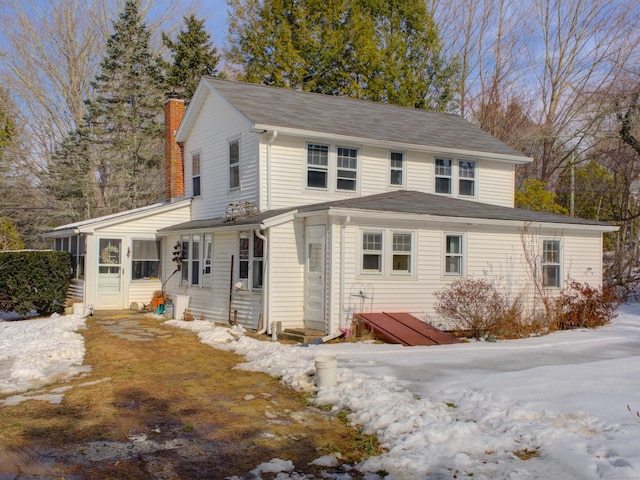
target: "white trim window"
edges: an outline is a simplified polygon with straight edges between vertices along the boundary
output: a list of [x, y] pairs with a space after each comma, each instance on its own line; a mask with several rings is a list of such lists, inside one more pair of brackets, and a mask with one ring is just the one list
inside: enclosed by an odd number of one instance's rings
[[153, 278], [160, 278], [161, 253], [160, 240], [138, 240], [134, 239], [132, 242], [132, 280], [137, 280]]
[[445, 275], [462, 275], [464, 268], [464, 236], [461, 234], [445, 234], [445, 267], [444, 271]]
[[239, 139], [234, 139], [229, 141], [228, 147], [229, 163], [229, 189], [231, 190], [240, 189], [240, 143]]
[[452, 192], [452, 161], [448, 159], [435, 158], [435, 193], [442, 194], [446, 194], [450, 195]]
[[194, 153], [192, 156], [192, 193], [193, 197], [201, 196], [201, 160], [200, 153]]
[[405, 180], [405, 161], [404, 152], [396, 151], [390, 151], [390, 160], [389, 167], [390, 165], [389, 176], [389, 185], [395, 187], [403, 187]]
[[327, 145], [307, 144], [307, 188], [322, 189], [326, 190], [328, 187], [328, 174], [329, 152], [329, 148]]
[[337, 147], [336, 151], [337, 157], [337, 167], [336, 172], [337, 176], [336, 189], [343, 191], [356, 191], [357, 187], [358, 150], [357, 148]]
[[184, 235], [181, 240], [181, 266], [180, 270], [181, 274], [180, 281], [180, 285], [185, 286], [191, 286], [198, 287], [202, 285], [203, 279], [203, 273], [204, 269], [201, 267], [204, 261], [202, 245], [202, 235]]
[[190, 241], [190, 236], [183, 236], [181, 240], [181, 265], [180, 270], [181, 274], [180, 283], [182, 285], [188, 285], [189, 281], [189, 261], [190, 247], [189, 249]]
[[203, 264], [202, 285], [204, 287], [210, 287], [212, 284], [212, 267], [213, 245], [213, 240], [211, 234], [205, 234], [204, 237]]
[[411, 273], [412, 269], [411, 267], [412, 263], [412, 234], [404, 232], [392, 232], [392, 273]]
[[476, 197], [476, 192], [475, 186], [476, 180], [476, 161], [460, 160], [458, 164], [458, 192], [459, 196]]
[[390, 229], [376, 230], [363, 229], [361, 233], [361, 260], [360, 273], [366, 275], [374, 274], [391, 275], [409, 275], [413, 273], [414, 245], [414, 233], [406, 231], [395, 231]]
[[561, 288], [561, 271], [560, 240], [545, 239], [543, 240], [542, 267], [542, 283], [543, 287], [557, 288]]
[[250, 284], [252, 289], [262, 289], [264, 280], [264, 241], [256, 235], [255, 232], [247, 231], [243, 231], [239, 233], [238, 255], [238, 279], [246, 289]]
[[477, 161], [473, 160], [455, 160], [443, 158], [435, 158], [435, 183], [434, 190], [436, 194], [451, 195], [468, 198], [477, 196]]
[[382, 273], [383, 261], [383, 231], [363, 231], [362, 236], [362, 273]]

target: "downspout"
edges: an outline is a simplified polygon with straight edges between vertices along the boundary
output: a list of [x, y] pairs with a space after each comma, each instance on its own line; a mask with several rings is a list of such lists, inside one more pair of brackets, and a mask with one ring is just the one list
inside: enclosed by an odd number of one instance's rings
[[271, 192], [272, 188], [271, 185], [272, 171], [271, 173], [272, 165], [271, 157], [272, 155], [272, 144], [276, 139], [278, 135], [278, 131], [274, 130], [271, 135], [271, 138], [267, 142], [267, 171], [266, 173], [267, 177], [266, 181], [267, 197], [267, 210], [271, 210]]
[[263, 272], [262, 298], [263, 306], [263, 310], [262, 314], [263, 320], [263, 326], [256, 334], [263, 334], [266, 332], [271, 333], [271, 326], [269, 320], [270, 294], [270, 285], [268, 271], [269, 273], [269, 254], [267, 237], [262, 234], [259, 228], [254, 230], [255, 235], [263, 241], [263, 257], [264, 261]]
[[344, 307], [345, 278], [345, 233], [347, 224], [349, 224], [351, 220], [350, 216], [343, 217], [340, 233], [340, 306], [339, 304], [340, 312], [338, 329], [343, 328], [343, 325], [347, 325], [346, 318], [347, 313]]

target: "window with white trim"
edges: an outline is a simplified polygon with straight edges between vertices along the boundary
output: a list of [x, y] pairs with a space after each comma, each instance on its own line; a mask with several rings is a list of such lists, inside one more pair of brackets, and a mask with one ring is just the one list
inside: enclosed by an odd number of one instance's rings
[[457, 234], [447, 234], [445, 237], [445, 275], [463, 275], [463, 263], [464, 258], [463, 253], [463, 235]]
[[560, 240], [550, 240], [544, 239], [543, 242], [542, 265], [542, 283], [543, 287], [555, 287], [559, 288], [561, 285], [561, 273], [560, 250]]
[[356, 191], [358, 154], [358, 150], [353, 148], [337, 147], [336, 153], [337, 155], [337, 178], [336, 189], [341, 190]]
[[393, 232], [392, 237], [392, 271], [402, 273], [411, 273], [412, 233], [399, 233]]
[[383, 244], [382, 240], [383, 236], [383, 232], [364, 231], [362, 235], [362, 271], [365, 273], [382, 273], [382, 252]]
[[86, 247], [84, 234], [80, 234], [69, 237], [55, 238], [54, 241], [53, 249], [57, 251], [66, 251], [70, 253], [72, 263], [70, 277], [74, 279], [84, 279], [85, 257], [85, 251]]
[[475, 196], [476, 162], [472, 161], [464, 161], [460, 160], [458, 166], [459, 175], [458, 173], [458, 194], [461, 196], [468, 196], [473, 197]]
[[435, 158], [435, 185], [434, 189], [435, 193], [463, 197], [476, 197], [477, 193], [477, 162], [473, 160], [457, 160], [441, 158]]
[[244, 231], [239, 233], [238, 258], [238, 279], [246, 286], [250, 285], [252, 289], [261, 289], [263, 285], [264, 275], [264, 241], [254, 233], [256, 232]]
[[201, 242], [200, 236], [193, 236], [191, 240], [190, 256], [189, 258], [190, 262], [191, 280], [190, 284], [193, 286], [197, 286], [200, 285], [200, 260], [201, 250], [200, 246]]
[[212, 235], [207, 233], [204, 237], [203, 264], [203, 269], [202, 284], [204, 287], [208, 287], [212, 285], [212, 264], [213, 246]]
[[435, 161], [435, 192], [441, 194], [452, 194], [452, 161], [447, 159], [441, 159], [437, 158]]
[[403, 275], [412, 274], [413, 270], [414, 246], [414, 233], [406, 231], [395, 231], [390, 229], [376, 230], [366, 229], [362, 231], [361, 255], [361, 274]]
[[404, 152], [392, 151], [390, 153], [390, 170], [389, 185], [394, 186], [403, 186], [404, 184], [405, 172], [404, 174], [405, 167]]
[[137, 280], [151, 278], [160, 278], [160, 240], [134, 240], [132, 242], [132, 279]]
[[239, 139], [235, 139], [230, 141], [229, 142], [229, 187], [231, 190], [240, 188], [240, 150]]
[[192, 193], [194, 197], [201, 195], [201, 171], [200, 173], [201, 166], [200, 159], [200, 155], [201, 154], [197, 153], [192, 155]]
[[180, 285], [188, 285], [189, 279], [189, 254], [190, 250], [189, 248], [190, 240], [190, 236], [183, 236], [181, 240], [181, 266], [180, 270], [181, 274]]
[[327, 145], [307, 144], [307, 187], [312, 188], [327, 189], [328, 185], [328, 158], [329, 148]]

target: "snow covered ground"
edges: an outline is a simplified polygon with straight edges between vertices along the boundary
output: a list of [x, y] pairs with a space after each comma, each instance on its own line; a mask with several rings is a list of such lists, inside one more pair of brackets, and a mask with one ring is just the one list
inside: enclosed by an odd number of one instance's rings
[[[239, 353], [248, 360], [238, 368], [263, 371], [279, 377], [291, 387], [314, 392], [314, 359], [321, 355], [336, 355], [338, 362], [338, 386], [322, 388], [317, 395], [317, 402], [351, 412], [349, 418], [369, 433], [376, 434], [388, 452], [369, 459], [357, 468], [366, 472], [387, 471], [386, 479], [445, 479], [456, 478], [525, 480], [530, 479], [640, 479], [640, 472], [640, 388], [637, 379], [640, 356], [640, 305], [624, 305], [612, 324], [596, 330], [576, 330], [521, 340], [491, 343], [481, 342], [435, 347], [407, 347], [361, 343], [323, 344], [307, 348], [251, 339], [239, 329], [220, 328], [204, 321], [168, 321], [170, 325], [196, 331], [203, 343]], [[80, 372], [84, 347], [74, 330], [83, 327], [84, 321], [73, 315], [63, 318], [0, 323], [0, 393], [15, 392]], [[254, 472], [281, 471], [278, 478], [304, 479], [291, 471], [292, 464], [276, 459], [267, 459]], [[380, 478], [372, 473], [366, 478]]]

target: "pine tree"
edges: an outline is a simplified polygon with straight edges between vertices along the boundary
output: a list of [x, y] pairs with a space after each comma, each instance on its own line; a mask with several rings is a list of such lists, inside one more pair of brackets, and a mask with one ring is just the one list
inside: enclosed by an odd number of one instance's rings
[[163, 131], [162, 108], [166, 88], [162, 79], [160, 59], [150, 53], [149, 42], [150, 33], [141, 17], [138, 0], [127, 0], [106, 46], [106, 55], [101, 64], [101, 72], [92, 83], [95, 94], [94, 99], [87, 102], [86, 130], [92, 171], [97, 183], [97, 213], [105, 214], [146, 205], [158, 199], [163, 189], [160, 166], [163, 156]]
[[341, 95], [406, 106], [439, 110], [450, 110], [456, 107], [453, 103], [458, 75], [457, 63], [444, 58], [437, 27], [424, 2], [409, 0], [276, 0], [230, 0], [229, 59], [237, 64], [242, 71], [241, 78], [247, 81], [328, 94]]
[[220, 76], [217, 67], [220, 58], [217, 49], [211, 41], [210, 35], [204, 27], [204, 20], [200, 20], [191, 14], [184, 17], [186, 29], [179, 32], [174, 41], [166, 33], [162, 34], [163, 43], [170, 50], [172, 57], [172, 64], [164, 63], [169, 88], [176, 93], [188, 104], [194, 93], [200, 79], [204, 76]]

